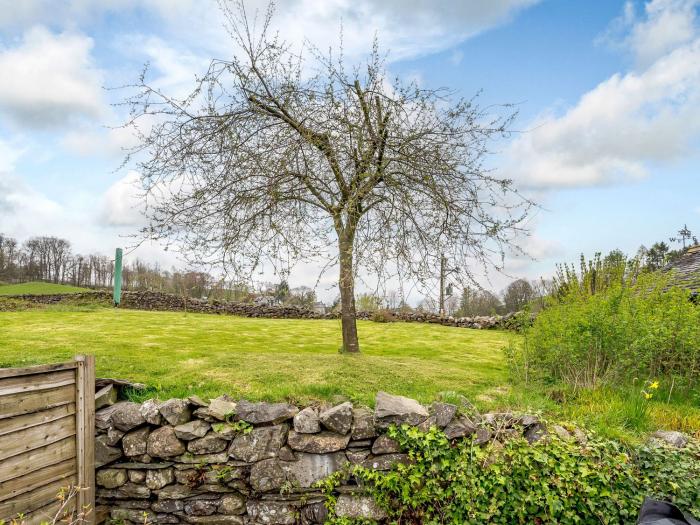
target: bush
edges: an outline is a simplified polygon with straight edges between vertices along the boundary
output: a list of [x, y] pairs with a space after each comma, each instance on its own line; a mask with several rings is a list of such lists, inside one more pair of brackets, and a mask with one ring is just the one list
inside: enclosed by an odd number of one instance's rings
[[604, 291], [592, 295], [573, 289], [559, 299], [550, 303], [537, 317], [532, 327], [525, 331], [524, 343], [520, 346], [509, 349], [508, 357], [514, 371], [528, 379], [536, 378], [557, 382], [563, 382], [576, 387], [592, 387], [602, 383], [615, 384], [628, 383], [634, 378], [643, 379], [672, 377], [689, 387], [696, 381], [700, 370], [700, 309], [691, 303], [689, 291], [669, 287], [668, 277], [649, 274], [639, 276], [633, 283], [620, 283], [608, 286]]
[[552, 436], [531, 445], [521, 438], [480, 448], [467, 439], [452, 445], [442, 432], [434, 428], [424, 434], [412, 426], [389, 430], [389, 435], [398, 440], [413, 462], [406, 465], [397, 464], [391, 472], [381, 472], [359, 466], [335, 474], [322, 484], [329, 499], [330, 524], [354, 523], [333, 516], [333, 491], [343, 479], [353, 477], [388, 514], [390, 523], [453, 524], [621, 524], [634, 523], [645, 495], [674, 501], [690, 512], [700, 516], [700, 451], [695, 444], [683, 450], [658, 447], [629, 451], [617, 442], [593, 437], [584, 445]]
[[395, 315], [389, 310], [381, 309], [383, 310], [377, 310], [373, 312], [370, 318], [373, 322], [384, 323], [390, 322], [394, 322], [396, 319]]

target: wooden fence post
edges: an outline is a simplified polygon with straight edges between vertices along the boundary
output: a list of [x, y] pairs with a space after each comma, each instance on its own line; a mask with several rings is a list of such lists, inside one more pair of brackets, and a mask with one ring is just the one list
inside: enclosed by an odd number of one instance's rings
[[77, 364], [76, 383], [76, 408], [77, 466], [78, 472], [77, 481], [80, 488], [76, 509], [78, 513], [88, 512], [84, 519], [91, 525], [95, 523], [95, 462], [94, 458], [95, 440], [95, 359], [93, 355], [79, 355], [74, 358]]

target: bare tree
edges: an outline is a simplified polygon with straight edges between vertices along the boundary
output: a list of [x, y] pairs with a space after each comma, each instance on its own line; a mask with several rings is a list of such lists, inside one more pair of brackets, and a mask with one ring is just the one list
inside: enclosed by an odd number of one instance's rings
[[531, 284], [531, 283], [524, 279], [517, 279], [509, 284], [503, 292], [503, 305], [506, 312], [516, 312], [521, 310], [532, 301], [536, 297], [536, 293]]
[[297, 261], [319, 258], [339, 267], [343, 348], [350, 353], [359, 351], [355, 315], [355, 278], [359, 268], [385, 279], [397, 274], [420, 283], [435, 276], [441, 253], [460, 266], [467, 278], [482, 267], [501, 264], [506, 249], [512, 245], [531, 204], [516, 192], [510, 181], [497, 177], [483, 166], [490, 140], [505, 135], [514, 115], [508, 106], [480, 108], [474, 99], [460, 99], [447, 89], [425, 89], [414, 83], [389, 79], [377, 43], [362, 66], [346, 68], [342, 51], [323, 54], [309, 44], [297, 53], [270, 30], [272, 8], [261, 18], [247, 16], [243, 2], [222, 2], [220, 6], [237, 52], [228, 60], [213, 60], [188, 97], [179, 99], [148, 83], [146, 70], [126, 100], [132, 112], [126, 124], [135, 128], [139, 143], [126, 160], [140, 171], [148, 203], [149, 227], [142, 232], [149, 238], [165, 240], [202, 261], [219, 262], [239, 275], [267, 264], [290, 267]]

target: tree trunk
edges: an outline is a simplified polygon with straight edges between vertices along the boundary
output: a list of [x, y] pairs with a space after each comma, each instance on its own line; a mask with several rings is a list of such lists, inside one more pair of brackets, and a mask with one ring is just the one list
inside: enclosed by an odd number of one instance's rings
[[341, 300], [341, 318], [343, 345], [343, 351], [350, 353], [360, 353], [357, 331], [356, 320], [356, 313], [354, 289], [353, 253], [354, 233], [339, 232], [339, 284]]

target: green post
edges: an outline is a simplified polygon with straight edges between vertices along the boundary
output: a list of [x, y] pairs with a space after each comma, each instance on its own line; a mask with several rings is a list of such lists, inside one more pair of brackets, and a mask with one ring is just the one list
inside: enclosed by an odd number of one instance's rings
[[114, 285], [113, 300], [115, 306], [119, 306], [121, 299], [122, 273], [122, 249], [117, 247], [115, 258]]

